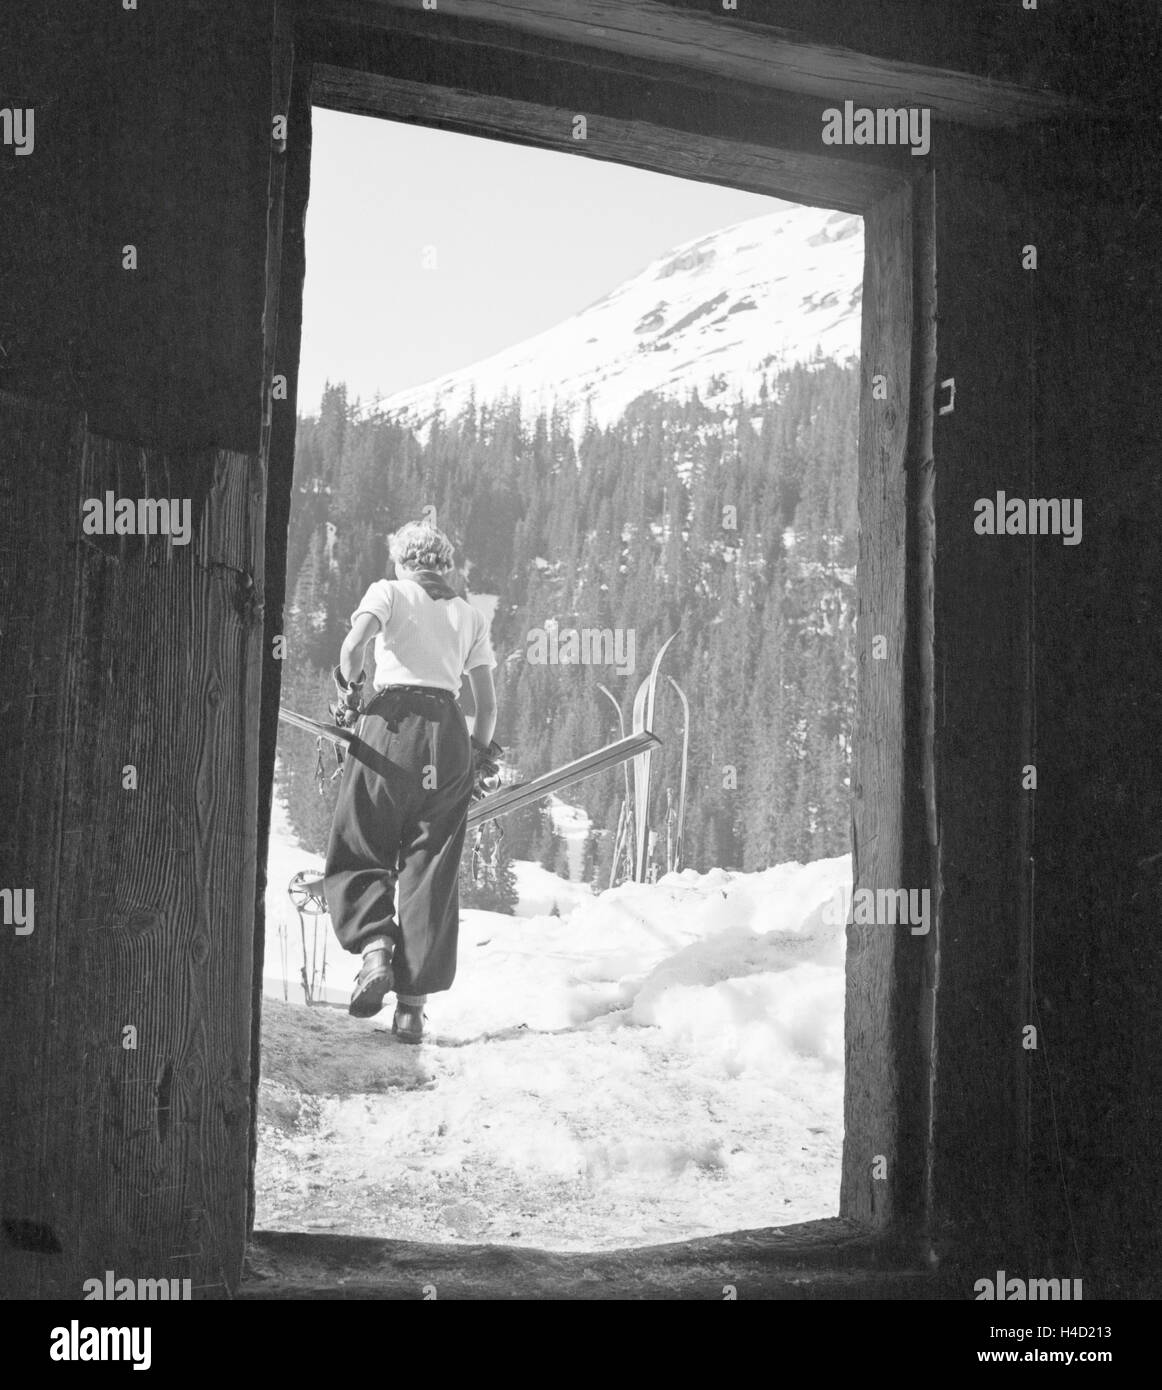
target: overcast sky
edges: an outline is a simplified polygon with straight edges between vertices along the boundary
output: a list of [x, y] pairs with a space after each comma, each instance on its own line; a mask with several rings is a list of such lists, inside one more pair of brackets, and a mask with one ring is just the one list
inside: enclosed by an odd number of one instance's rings
[[[674, 245], [781, 207], [777, 200], [590, 159], [318, 109], [314, 119], [299, 410], [316, 412], [325, 380], [347, 381], [350, 395], [368, 401], [455, 370], [556, 324], [601, 297]], [[435, 249], [436, 269], [422, 268], [427, 247]]]

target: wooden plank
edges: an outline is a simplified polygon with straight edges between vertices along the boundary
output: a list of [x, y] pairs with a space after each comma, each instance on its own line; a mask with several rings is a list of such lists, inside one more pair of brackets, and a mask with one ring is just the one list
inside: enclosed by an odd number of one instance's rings
[[80, 18], [76, 6], [53, 6], [46, 0], [29, 0], [25, 5], [0, 7], [0, 87], [5, 105], [32, 108], [35, 122], [35, 145], [31, 156], [0, 158], [0, 389], [19, 389], [64, 403], [75, 397], [84, 367], [78, 348], [85, 338], [86, 267], [78, 249], [78, 228], [83, 226], [83, 180], [70, 176], [71, 160], [83, 168], [89, 139], [82, 100], [85, 44], [72, 23]]
[[[1162, 955], [1156, 921], [1162, 897], [1158, 834], [1162, 786], [1155, 695], [1162, 682], [1155, 609], [1162, 569], [1157, 539], [1162, 520], [1153, 396], [1140, 388], [1162, 361], [1162, 280], [1154, 254], [1162, 218], [1151, 181], [1128, 181], [1116, 203], [1046, 196], [1059, 160], [1068, 159], [1072, 177], [1099, 189], [1110, 152], [1100, 131], [1068, 151], [1033, 143], [1005, 185], [945, 169], [939, 187], [940, 374], [957, 376], [957, 410], [937, 422], [936, 466], [939, 837], [943, 882], [933, 1090], [932, 1220], [940, 1249], [987, 1271], [997, 1256], [1051, 1276], [1083, 1276], [1121, 1297], [1144, 1297], [1156, 1275], [1160, 1200], [1157, 1113], [1162, 1071], [1154, 1040]], [[971, 526], [973, 503], [1002, 489], [1010, 496], [1083, 499], [1082, 543], [1067, 547], [1060, 536], [977, 536]], [[1025, 245], [1037, 246], [1037, 270], [1021, 269]], [[1021, 786], [1026, 764], [1037, 768], [1037, 791]], [[1036, 1049], [1022, 1046], [1028, 1026], [1037, 1028]]]
[[[270, 194], [270, 0], [239, 8], [221, 0], [129, 13], [115, 7], [45, 6], [29, 0], [19, 41], [21, 92], [39, 108], [31, 175], [4, 161], [3, 268], [17, 267], [3, 311], [4, 383], [21, 387], [0, 397], [0, 448], [11, 487], [0, 528], [3, 569], [0, 706], [9, 709], [1, 758], [12, 810], [1, 869], [14, 884], [36, 880], [39, 926], [27, 939], [5, 934], [0, 1030], [7, 1052], [29, 1061], [4, 1078], [3, 1213], [8, 1238], [0, 1244], [0, 1286], [18, 1296], [79, 1297], [83, 1280], [111, 1268], [124, 1277], [190, 1278], [201, 1296], [226, 1293], [238, 1278], [245, 1235], [250, 1109], [250, 1001], [256, 859], [263, 504], [262, 425], [266, 224]], [[81, 535], [81, 500], [104, 495], [188, 499], [193, 537], [183, 546], [159, 537]], [[119, 248], [138, 246], [138, 271], [122, 271]], [[136, 767], [138, 789], [122, 786], [122, 767]]]
[[[650, 0], [441, 0], [437, 11], [425, 11], [405, 0], [312, 0], [308, 10], [314, 22], [374, 26], [405, 32], [443, 35], [448, 43], [473, 43], [558, 56], [566, 43], [597, 67], [616, 55], [668, 64], [723, 81], [879, 106], [926, 105], [941, 119], [988, 127], [1064, 114], [1073, 103], [1053, 91], [971, 70], [974, 51], [946, 44], [938, 64], [928, 66], [906, 58], [921, 49], [924, 33], [941, 30], [928, 13], [898, 44], [899, 57], [878, 56], [860, 40], [883, 40], [884, 25], [867, 26], [854, 8], [841, 23], [823, 21], [815, 8], [800, 30], [781, 16], [774, 22], [752, 3], [735, 12], [677, 6]], [[997, 19], [1004, 42], [995, 43], [993, 52], [1013, 58], [1013, 49], [1029, 50], [1031, 26]], [[952, 15], [963, 29], [964, 6], [957, 6]], [[811, 31], [828, 33], [827, 42], [811, 37]]]
[[851, 1222], [825, 1220], [797, 1226], [719, 1235], [651, 1247], [600, 1252], [560, 1253], [517, 1247], [421, 1243], [324, 1234], [259, 1232], [248, 1253], [249, 1274], [237, 1296], [244, 1300], [406, 1299], [419, 1296], [425, 1284], [435, 1283], [441, 1299], [499, 1300], [690, 1299], [722, 1296], [724, 1283], [736, 1286], [739, 1296], [757, 1299], [912, 1299], [965, 1296], [969, 1291], [940, 1272], [923, 1267], [888, 1240]]
[[[52, 1273], [66, 1238], [42, 1170], [44, 1150], [53, 1126], [54, 1053], [63, 1041], [48, 1030], [53, 1008], [55, 922], [60, 919], [61, 887], [57, 866], [66, 844], [67, 815], [64, 753], [69, 725], [61, 672], [67, 667], [70, 629], [61, 618], [72, 610], [76, 563], [62, 563], [62, 537], [75, 533], [77, 511], [68, 474], [80, 442], [68, 413], [18, 399], [0, 393], [0, 716], [3, 720], [0, 788], [5, 812], [0, 839], [0, 887], [34, 891], [33, 933], [17, 936], [12, 925], [0, 927], [0, 1040], [7, 1063], [0, 1070], [0, 1219], [0, 1297], [37, 1297], [53, 1287]], [[74, 1006], [71, 1016], [74, 1028], [80, 1011]]]
[[[988, 1259], [1020, 1247], [1025, 1233], [1026, 1126], [1024, 1117], [1028, 1055], [1022, 1049], [1022, 1025], [1028, 1021], [1027, 827], [1021, 769], [1030, 760], [1026, 747], [1030, 694], [1027, 683], [1031, 542], [1019, 537], [979, 535], [974, 529], [976, 499], [1027, 494], [1030, 413], [1028, 335], [1024, 314], [1030, 282], [1021, 267], [1021, 202], [1007, 184], [964, 179], [953, 169], [942, 169], [937, 180], [938, 382], [955, 379], [955, 409], [936, 416], [934, 436], [936, 553], [934, 627], [938, 711], [935, 730], [941, 885], [933, 1046], [938, 1062], [932, 1090], [931, 1216], [936, 1253]], [[937, 389], [946, 406], [953, 388]]]
[[909, 1033], [908, 1063], [915, 1072], [915, 1085], [904, 1118], [909, 1164], [916, 1163], [915, 1224], [924, 1236], [924, 1254], [930, 1250], [932, 1199], [932, 1097], [936, 1067], [935, 1008], [940, 979], [940, 933], [942, 889], [936, 743], [937, 687], [935, 632], [935, 576], [938, 538], [936, 529], [934, 436], [937, 415], [938, 313], [934, 175], [929, 174], [916, 184], [913, 223], [913, 391], [909, 446], [909, 512], [913, 522], [913, 542], [909, 549], [907, 606], [913, 628], [905, 674], [905, 725], [916, 732], [906, 747], [906, 784], [914, 790], [905, 807], [905, 874], [930, 892], [930, 931], [917, 954], [921, 975], [908, 983], [915, 996], [908, 1008], [917, 1025]]
[[[252, 598], [259, 463], [255, 457], [222, 452], [183, 460], [103, 439], [80, 429], [67, 413], [5, 396], [0, 417], [0, 441], [19, 474], [45, 463], [35, 488], [14, 489], [15, 506], [4, 509], [3, 552], [14, 556], [4, 592], [6, 653], [0, 702], [17, 716], [5, 730], [7, 778], [23, 782], [25, 795], [14, 797], [3, 863], [4, 882], [34, 881], [40, 905], [35, 933], [24, 939], [5, 931], [0, 1022], [5, 1047], [27, 1064], [5, 1071], [4, 1218], [51, 1230], [57, 1252], [35, 1257], [8, 1244], [2, 1251], [5, 1288], [19, 1296], [80, 1297], [83, 1280], [110, 1268], [125, 1277], [190, 1278], [198, 1289], [223, 1295], [239, 1275], [245, 1216], [255, 835], [256, 743], [250, 732], [258, 699], [260, 620]], [[172, 479], [202, 470], [211, 477], [201, 527], [187, 546], [159, 537], [80, 537], [80, 500], [90, 496], [173, 496]], [[136, 790], [123, 785], [128, 766], [136, 769]], [[29, 586], [29, 562], [43, 585]]]
[[[1158, 691], [1162, 689], [1162, 644], [1158, 643], [1157, 596], [1162, 590], [1162, 476], [1158, 467], [1156, 382], [1162, 360], [1162, 276], [1156, 252], [1162, 230], [1156, 172], [1122, 187], [1119, 202], [1037, 199], [1023, 209], [1028, 240], [1037, 243], [1040, 263], [1024, 284], [1033, 407], [1028, 475], [1032, 494], [1083, 498], [1082, 543], [1066, 547], [1053, 538], [1037, 541], [1034, 574], [1035, 760], [1039, 771], [1031, 849], [1036, 869], [1030, 908], [1030, 1021], [1039, 1028], [1039, 1049], [1027, 1059], [1031, 1257], [1042, 1267], [1068, 1272], [1107, 1280], [1115, 1298], [1155, 1296], [1162, 1231], [1162, 1167], [1159, 1163], [1162, 1060], [1157, 1043], [1162, 947], [1158, 924], [1162, 907], [1162, 751], [1158, 736]], [[1071, 163], [1101, 170], [1110, 160], [1101, 131], [1070, 152]]]
[[[858, 686], [852, 779], [853, 884], [856, 891], [920, 886], [905, 882], [906, 741], [904, 679], [912, 631], [908, 620], [906, 571], [909, 536], [907, 463], [913, 386], [912, 188], [906, 186], [870, 209], [865, 220], [865, 268], [862, 323], [857, 638]], [[850, 924], [847, 951], [845, 1134], [840, 1214], [879, 1226], [889, 1225], [915, 1204], [915, 1156], [905, 1152], [899, 1141], [903, 1110], [914, 1098], [916, 1074], [908, 1065], [907, 1018], [914, 1005], [915, 962], [922, 948], [906, 927]], [[875, 379], [882, 378], [886, 399], [873, 399]], [[884, 656], [873, 656], [879, 638]]]
[[[180, 6], [62, 6], [31, 0], [16, 18], [16, 32], [0, 36], [3, 86], [37, 109], [36, 144], [32, 157], [0, 160], [0, 271], [4, 272], [5, 302], [0, 311], [3, 376], [7, 389], [69, 403], [88, 414], [91, 429], [108, 437], [152, 441], [177, 451], [213, 447], [258, 450], [261, 412], [263, 276], [269, 147], [270, 0], [239, 6], [230, 0], [196, 0]], [[136, 269], [126, 269], [126, 246], [135, 248]], [[229, 287], [229, 294], [207, 293], [207, 286]]]
[[[319, 63], [316, 67], [314, 94], [318, 105], [354, 113], [378, 116], [651, 169], [667, 174], [793, 199], [802, 203], [859, 211], [885, 194], [898, 180], [898, 175], [876, 163], [834, 159], [777, 145], [777, 131], [770, 131], [772, 143], [694, 133], [639, 119], [627, 119], [591, 112], [587, 117], [587, 139], [579, 142], [571, 136], [577, 107], [562, 106], [556, 96], [552, 106], [447, 88]], [[761, 120], [752, 124], [754, 134], [762, 130]]]
[[[275, 150], [271, 164], [270, 221], [267, 248], [267, 295], [264, 379], [271, 384], [277, 374], [286, 378], [286, 398], [276, 402], [268, 393], [263, 435], [267, 466], [264, 499], [265, 523], [262, 568], [263, 662], [258, 741], [257, 832], [251, 1008], [250, 1114], [256, 1115], [260, 1068], [267, 865], [283, 663], [275, 657], [275, 639], [285, 635], [288, 533], [293, 485], [299, 358], [305, 266], [305, 222], [310, 176], [311, 130], [310, 68], [294, 62], [293, 28], [289, 8], [280, 3], [276, 16], [276, 39], [272, 61], [272, 115], [285, 114], [289, 118], [285, 151]], [[252, 1229], [254, 1217], [254, 1171], [257, 1155], [257, 1125], [250, 1126], [247, 1186], [247, 1232]]]
[[312, 13], [301, 21], [296, 33], [301, 55], [322, 66], [401, 80], [434, 88], [529, 103], [546, 108], [627, 121], [640, 121], [689, 134], [761, 144], [851, 167], [876, 166], [915, 176], [917, 159], [900, 146], [823, 146], [823, 116], [830, 99], [721, 80], [669, 65], [610, 57], [602, 66], [593, 62], [591, 53], [562, 46], [552, 53], [461, 44], [450, 41], [439, 26], [431, 34], [319, 23]]

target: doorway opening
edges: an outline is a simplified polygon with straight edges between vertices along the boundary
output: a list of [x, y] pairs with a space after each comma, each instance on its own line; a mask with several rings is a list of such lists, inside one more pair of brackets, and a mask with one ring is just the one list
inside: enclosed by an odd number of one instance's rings
[[[365, 588], [390, 573], [385, 539], [403, 523], [429, 516], [453, 538], [469, 598], [492, 620], [501, 739], [511, 777], [527, 780], [617, 739], [633, 716], [633, 694], [670, 637], [657, 686], [649, 804], [622, 766], [482, 827], [463, 860], [460, 972], [451, 991], [430, 1000], [431, 1037], [421, 1050], [404, 1049], [387, 1034], [391, 1014], [360, 1024], [344, 1011], [357, 958], [343, 955], [302, 886], [318, 879], [336, 787], [333, 747], [284, 725], [280, 735], [268, 877], [256, 1220], [258, 1227], [590, 1250], [801, 1222], [837, 1213], [843, 1128], [844, 929], [856, 656], [857, 449], [863, 248], [861, 218], [697, 185], [699, 226], [669, 177], [418, 128], [316, 112], [312, 220], [357, 126], [395, 145], [394, 209], [377, 229], [379, 260], [360, 264], [354, 251], [371, 210], [344, 208], [347, 237], [324, 250], [310, 221], [294, 495], [289, 536], [283, 706], [324, 719], [337, 647]], [[556, 237], [489, 236], [465, 186], [492, 149], [529, 166], [518, 183], [529, 215], [554, 186], [546, 162], [618, 175], [620, 246], [559, 218]], [[397, 343], [381, 361], [373, 339], [334, 365], [327, 357], [366, 320]], [[462, 300], [470, 283], [507, 286], [503, 316], [477, 304], [474, 324]], [[604, 276], [587, 295], [546, 299], [548, 282], [574, 280]], [[345, 268], [346, 287], [325, 286], [314, 265]], [[486, 259], [498, 244], [522, 262], [518, 271]], [[377, 309], [372, 274], [395, 292]]]

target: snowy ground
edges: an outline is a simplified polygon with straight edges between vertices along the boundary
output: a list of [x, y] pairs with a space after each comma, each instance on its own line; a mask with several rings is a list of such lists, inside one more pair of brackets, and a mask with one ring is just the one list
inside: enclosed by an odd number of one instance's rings
[[[582, 902], [590, 900], [593, 896], [592, 890], [584, 883], [566, 881], [535, 863], [524, 861], [513, 861], [519, 899], [515, 912], [516, 917], [526, 918], [551, 915], [555, 906], [560, 914], [565, 915]], [[569, 849], [572, 859], [572, 845]]]
[[[613, 1248], [814, 1219], [837, 1212], [842, 1121], [843, 928], [824, 925], [822, 908], [850, 878], [850, 860], [846, 857], [748, 874], [683, 872], [651, 885], [626, 885], [597, 897], [532, 865], [519, 866], [522, 916], [464, 911], [457, 985], [429, 1003], [431, 1043], [416, 1050], [390, 1038], [390, 1008], [370, 1023], [352, 1020], [341, 1009], [286, 1003], [275, 971], [277, 915], [268, 933], [257, 1196], [259, 1229], [327, 1229], [416, 1240], [484, 1240], [562, 1250]], [[272, 843], [270, 908], [278, 914], [290, 871], [313, 864], [294, 844], [280, 816]], [[343, 1005], [356, 965], [331, 944], [327, 983]]]

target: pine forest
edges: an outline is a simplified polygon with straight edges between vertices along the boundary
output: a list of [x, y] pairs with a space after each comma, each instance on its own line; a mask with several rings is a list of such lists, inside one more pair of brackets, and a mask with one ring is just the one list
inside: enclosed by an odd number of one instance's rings
[[[470, 594], [496, 596], [491, 635], [497, 659], [498, 739], [522, 778], [538, 775], [620, 736], [612, 693], [628, 725], [633, 694], [663, 641], [678, 630], [663, 667], [655, 729], [664, 741], [654, 758], [652, 874], [671, 866], [749, 870], [843, 853], [848, 849], [851, 728], [855, 693], [857, 364], [818, 359], [774, 375], [754, 401], [642, 396], [612, 425], [574, 427], [566, 414], [528, 419], [518, 398], [468, 406], [456, 419], [437, 419], [422, 433], [349, 403], [344, 386], [327, 386], [318, 415], [299, 420], [289, 551], [283, 705], [324, 718], [332, 669], [352, 612], [371, 581], [393, 575], [386, 538], [405, 521], [429, 516], [450, 536]], [[516, 902], [511, 859], [532, 859], [568, 878], [567, 852], [546, 811], [535, 808], [505, 817], [465, 854], [461, 880], [467, 904], [506, 911]], [[312, 736], [281, 727], [278, 783], [303, 846], [324, 852], [335, 790], [333, 753], [324, 747], [321, 768]], [[590, 827], [579, 872], [598, 890], [610, 882], [626, 774], [614, 768], [570, 790], [567, 800], [587, 813]], [[538, 661], [536, 635], [590, 629], [632, 637], [635, 666]], [[679, 683], [690, 705], [690, 734], [685, 827], [679, 862], [673, 836], [681, 765], [682, 707], [667, 677]]]

